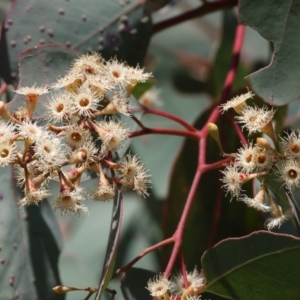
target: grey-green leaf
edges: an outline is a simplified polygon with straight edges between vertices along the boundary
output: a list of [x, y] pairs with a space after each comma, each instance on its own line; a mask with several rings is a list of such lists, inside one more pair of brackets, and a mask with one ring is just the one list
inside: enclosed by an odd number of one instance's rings
[[[70, 67], [72, 60], [78, 56], [76, 52], [65, 49], [55, 45], [46, 45], [33, 48], [19, 55], [19, 86], [25, 87], [34, 85], [38, 86], [46, 86], [50, 87], [59, 77], [63, 77], [67, 72]], [[9, 110], [13, 113], [21, 106], [26, 106], [23, 95], [16, 94], [12, 101], [8, 104]], [[45, 110], [45, 102], [51, 93], [47, 94], [41, 95], [40, 100], [36, 109], [34, 117], [41, 117]]]
[[[142, 2], [135, 1], [130, 3], [128, 1], [110, 0], [90, 0], [85, 4], [80, 0], [65, 1], [57, 0], [35, 0], [31, 1], [27, 0], [16, 0], [5, 20], [11, 20], [6, 30], [3, 29], [0, 50], [0, 54], [2, 58], [0, 64], [0, 75], [8, 82], [13, 81], [12, 74], [17, 74], [17, 57], [19, 53], [34, 46], [49, 43], [53, 43], [70, 48], [75, 49], [80, 52], [85, 53], [93, 51], [100, 51], [106, 59], [116, 56], [121, 60], [126, 60], [130, 65], [142, 64], [151, 35], [152, 26], [150, 17], [145, 11]], [[9, 64], [5, 64], [8, 60]]]
[[64, 295], [58, 295], [53, 292], [52, 288], [60, 283], [58, 271], [58, 260], [61, 244], [59, 229], [47, 200], [42, 201], [40, 207], [35, 206], [24, 209], [20, 209], [18, 203], [20, 199], [20, 195], [16, 189], [15, 182], [11, 175], [11, 171], [8, 167], [1, 170], [0, 175], [1, 186], [0, 191], [0, 269], [1, 274], [0, 279], [0, 291], [1, 299], [16, 299], [23, 300], [28, 299], [37, 300], [41, 299], [54, 300], [64, 299]]
[[258, 96], [262, 97], [265, 102], [279, 106], [287, 104], [300, 96], [300, 82], [299, 78], [300, 60], [299, 51], [300, 53], [300, 0], [294, 0], [278, 1], [276, 0], [239, 0], [239, 21], [251, 27], [256, 30], [266, 39], [274, 44], [274, 52], [270, 65], [255, 72], [246, 77], [255, 92]]

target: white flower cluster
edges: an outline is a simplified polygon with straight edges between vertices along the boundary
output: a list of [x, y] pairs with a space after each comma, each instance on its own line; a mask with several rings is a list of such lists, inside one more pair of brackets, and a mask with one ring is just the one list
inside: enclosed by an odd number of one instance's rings
[[178, 296], [185, 296], [182, 299], [196, 300], [201, 299], [201, 296], [198, 296], [201, 290], [205, 283], [205, 279], [203, 273], [199, 273], [196, 268], [191, 272], [186, 274], [186, 277], [188, 286], [185, 288], [184, 280], [182, 274], [179, 274], [175, 276], [170, 280], [162, 274], [158, 275], [154, 279], [150, 279], [146, 288], [149, 290], [151, 296], [159, 300], [166, 300], [177, 299]]
[[[266, 221], [266, 227], [270, 230], [275, 227], [280, 227], [282, 223], [292, 216], [290, 208], [284, 212], [279, 204], [274, 201], [266, 183], [268, 178], [272, 172], [276, 174], [279, 180], [288, 190], [292, 190], [300, 186], [300, 132], [295, 130], [285, 136], [279, 144], [273, 129], [272, 120], [276, 110], [265, 107], [261, 108], [247, 105], [246, 100], [254, 96], [250, 91], [229, 101], [221, 107], [222, 112], [232, 108], [239, 114], [235, 119], [242, 124], [242, 128], [246, 127], [249, 133], [257, 132], [261, 132], [269, 136], [275, 146], [273, 148], [265, 138], [257, 138], [256, 143], [245, 145], [234, 155], [234, 159], [230, 165], [226, 165], [222, 172], [224, 176], [222, 180], [224, 183], [223, 188], [234, 197], [251, 207], [264, 212], [270, 212], [271, 218]], [[242, 185], [253, 178], [260, 178], [261, 182], [261, 188], [255, 196], [251, 198], [242, 193]]]
[[[87, 208], [82, 202], [88, 197], [96, 201], [104, 201], [114, 198], [117, 183], [124, 189], [129, 188], [135, 190], [140, 196], [148, 196], [147, 190], [151, 183], [147, 172], [136, 156], [128, 155], [124, 157], [123, 161], [114, 161], [113, 152], [118, 150], [129, 136], [130, 131], [113, 116], [117, 114], [130, 115], [129, 99], [132, 90], [137, 83], [146, 81], [152, 75], [139, 68], [132, 68], [116, 60], [104, 61], [99, 54], [80, 56], [74, 63], [68, 73], [51, 86], [56, 91], [49, 96], [49, 101], [45, 104], [46, 110], [45, 118], [49, 123], [44, 127], [33, 121], [35, 110], [42, 94], [51, 93], [46, 87], [19, 87], [15, 92], [25, 96], [27, 107], [21, 107], [11, 115], [5, 103], [0, 103], [0, 166], [14, 165], [19, 185], [24, 186], [25, 197], [19, 202], [21, 206], [37, 204], [50, 194], [48, 183], [50, 179], [58, 178], [60, 185], [59, 191], [55, 198], [54, 208], [60, 209], [64, 213], [74, 213], [87, 212]], [[99, 182], [96, 190], [88, 193], [80, 186], [82, 176], [86, 171], [95, 172], [99, 177]], [[103, 170], [103, 165], [112, 170], [109, 177]]]

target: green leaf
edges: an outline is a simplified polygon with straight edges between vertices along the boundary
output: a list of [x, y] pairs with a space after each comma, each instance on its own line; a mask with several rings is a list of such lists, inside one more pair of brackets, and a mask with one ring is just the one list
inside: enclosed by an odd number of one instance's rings
[[299, 281], [300, 275], [300, 262], [299, 258], [300, 248], [300, 240], [288, 235], [283, 235], [260, 231], [239, 239], [228, 239], [221, 242], [205, 253], [202, 259], [202, 264], [207, 283], [203, 291], [208, 291], [232, 299], [252, 299], [259, 300], [272, 299], [276, 300], [284, 299], [295, 300], [299, 299], [300, 291]]
[[284, 105], [292, 101], [300, 95], [300, 84], [299, 77], [300, 59], [299, 55], [300, 49], [300, 25], [299, 21], [300, 13], [300, 0], [294, 0], [283, 1], [271, 0], [262, 1], [258, 0], [240, 0], [239, 11], [239, 21], [251, 27], [256, 30], [266, 39], [274, 44], [274, 51], [271, 63], [270, 65], [246, 77], [256, 94], [263, 98], [265, 102], [279, 106]]
[[137, 99], [139, 99], [146, 91], [150, 89], [154, 86], [156, 81], [152, 78], [148, 80], [142, 83], [142, 82], [137, 84], [134, 88], [132, 92], [132, 95]]
[[[16, 0], [5, 21], [9, 19], [13, 21], [8, 30], [2, 32], [2, 36], [0, 48], [1, 61], [0, 68], [2, 77], [8, 82], [13, 82], [12, 73], [17, 74], [17, 57], [19, 53], [42, 43], [54, 43], [62, 46], [71, 48], [83, 53], [94, 51], [100, 51], [106, 59], [116, 56], [121, 60], [125, 60], [131, 65], [142, 64], [150, 38], [152, 25], [150, 17], [145, 11], [142, 3], [129, 3], [128, 1], [110, 0], [101, 1], [95, 0], [90, 0], [87, 5], [83, 5], [81, 0], [64, 1], [56, 0], [51, 1], [43, 0]], [[8, 61], [9, 66], [3, 64]]]
[[40, 206], [32, 206], [25, 209], [27, 210], [20, 209], [18, 203], [20, 199], [14, 180], [11, 175], [11, 170], [7, 167], [1, 169], [0, 176], [1, 185], [0, 194], [1, 199], [0, 204], [0, 237], [1, 277], [0, 281], [1, 299], [46, 299], [53, 300], [64, 299], [64, 295], [55, 294], [52, 290], [53, 287], [60, 284], [58, 269], [58, 257], [60, 252], [61, 240], [59, 229], [47, 200], [43, 200]]
[[172, 80], [173, 78], [173, 83], [176, 88], [177, 88], [179, 92], [192, 94], [194, 93], [198, 93], [205, 92], [205, 84], [199, 79], [201, 78], [194, 78], [194, 77], [190, 69], [185, 67], [179, 66], [176, 71], [175, 70]]
[[121, 283], [121, 287], [123, 295], [125, 299], [126, 300], [137, 300], [141, 299], [146, 300], [151, 300], [152, 298], [150, 295], [149, 291], [145, 288], [147, 286], [147, 282], [151, 279], [153, 279], [157, 274], [151, 271], [146, 270], [138, 268], [132, 268], [127, 272], [126, 272], [122, 278]]

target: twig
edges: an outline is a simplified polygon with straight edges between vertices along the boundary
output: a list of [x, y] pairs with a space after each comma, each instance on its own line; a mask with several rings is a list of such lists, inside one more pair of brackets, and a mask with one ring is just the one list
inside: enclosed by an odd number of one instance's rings
[[126, 265], [123, 267], [119, 269], [117, 269], [112, 277], [113, 278], [120, 274], [121, 273], [126, 271], [131, 267], [139, 260], [147, 254], [157, 249], [170, 243], [174, 242], [174, 238], [172, 237], [167, 239], [166, 239], [142, 251], [139, 255]]
[[174, 121], [178, 123], [187, 129], [187, 130], [195, 132], [197, 129], [184, 120], [179, 117], [167, 112], [152, 108], [147, 107], [143, 107], [143, 109], [145, 112], [146, 113], [152, 114], [164, 117]]
[[190, 132], [185, 130], [179, 130], [163, 128], [147, 128], [145, 127], [144, 129], [130, 133], [129, 136], [131, 138], [148, 134], [157, 134], [170, 135], [174, 135], [179, 136], [192, 138], [198, 140], [199, 140], [200, 137], [198, 133], [194, 132]]
[[199, 17], [212, 12], [223, 9], [230, 8], [236, 5], [237, 5], [237, 0], [220, 0], [218, 1], [210, 2], [206, 2], [202, 5], [201, 6], [189, 11], [183, 13], [179, 15], [163, 21], [154, 24], [153, 29], [153, 34], [157, 33], [165, 29], [175, 25], [194, 18]]
[[6, 83], [2, 83], [2, 85], [0, 87], [0, 96], [5, 92], [8, 86]]

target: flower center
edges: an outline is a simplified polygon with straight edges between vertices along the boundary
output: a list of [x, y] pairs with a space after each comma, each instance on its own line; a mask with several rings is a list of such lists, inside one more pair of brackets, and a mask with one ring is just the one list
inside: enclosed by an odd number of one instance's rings
[[84, 68], [84, 72], [87, 74], [94, 74], [95, 73], [94, 69], [90, 66], [87, 66], [87, 64]]
[[288, 174], [287, 174], [289, 178], [293, 179], [297, 178], [298, 175], [296, 170], [292, 169], [291, 168], [288, 172]]
[[81, 139], [81, 135], [77, 132], [73, 132], [71, 135], [72, 140], [76, 141], [80, 141]]
[[71, 200], [71, 196], [64, 196], [62, 199], [63, 202], [70, 202]]
[[80, 106], [84, 107], [88, 106], [90, 101], [86, 98], [82, 98], [82, 100], [81, 98], [79, 102]]
[[117, 71], [113, 71], [112, 73], [114, 77], [119, 78], [120, 76], [119, 72]]
[[247, 163], [250, 163], [252, 159], [252, 155], [250, 154], [248, 155], [247, 155], [245, 160], [246, 160]]
[[258, 156], [257, 160], [259, 164], [264, 164], [266, 161], [266, 156], [262, 154]]
[[62, 103], [58, 105], [57, 106], [56, 108], [57, 112], [61, 112], [64, 108], [64, 106]]
[[44, 150], [48, 153], [52, 152], [51, 151], [51, 148], [47, 146], [44, 146]]
[[290, 150], [294, 153], [299, 153], [300, 149], [300, 148], [297, 144], [293, 144], [290, 146]]
[[1, 157], [4, 158], [8, 156], [9, 154], [9, 150], [7, 149], [3, 149], [1, 152]]

